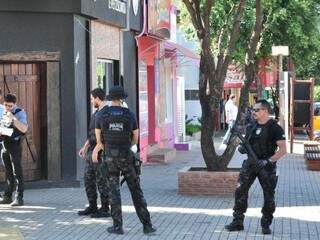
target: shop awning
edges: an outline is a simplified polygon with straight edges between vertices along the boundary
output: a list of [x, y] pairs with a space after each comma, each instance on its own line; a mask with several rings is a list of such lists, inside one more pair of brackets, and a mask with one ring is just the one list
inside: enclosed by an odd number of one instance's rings
[[[178, 44], [171, 41], [166, 40], [162, 41], [151, 36], [144, 36], [139, 38], [139, 58], [144, 58], [148, 62], [152, 64], [154, 58], [161, 58], [160, 54], [165, 54], [165, 58], [174, 58], [179, 57], [177, 64], [180, 66], [187, 65], [187, 63], [194, 65], [199, 65], [200, 60], [200, 56], [192, 51]], [[161, 51], [161, 47], [165, 51]]]
[[166, 49], [175, 50], [177, 51], [178, 55], [181, 55], [188, 58], [199, 61], [200, 60], [200, 56], [192, 51], [186, 48], [181, 45], [178, 44], [171, 41], [166, 41], [165, 44]]

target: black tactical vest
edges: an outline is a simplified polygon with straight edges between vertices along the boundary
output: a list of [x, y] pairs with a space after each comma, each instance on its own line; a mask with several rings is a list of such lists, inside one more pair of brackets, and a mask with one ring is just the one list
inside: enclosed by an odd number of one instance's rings
[[271, 133], [272, 126], [277, 123], [275, 120], [271, 119], [264, 125], [262, 125], [256, 124], [252, 125], [251, 129], [248, 129], [250, 135], [249, 142], [253, 149], [259, 159], [268, 159], [275, 154], [275, 152], [277, 149], [277, 145], [275, 141], [274, 142], [273, 137]]
[[103, 130], [102, 134], [104, 143], [108, 145], [119, 146], [131, 146], [132, 134], [132, 128], [131, 117], [129, 109], [125, 108], [121, 108], [117, 109], [113, 109], [108, 111], [105, 116], [103, 123]]

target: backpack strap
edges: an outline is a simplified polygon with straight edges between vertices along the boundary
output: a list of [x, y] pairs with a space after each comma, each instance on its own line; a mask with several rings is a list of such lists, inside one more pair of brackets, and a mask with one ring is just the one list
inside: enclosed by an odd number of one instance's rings
[[22, 111], [22, 109], [21, 108], [17, 108], [13, 114], [13, 115], [17, 115], [16, 114]]

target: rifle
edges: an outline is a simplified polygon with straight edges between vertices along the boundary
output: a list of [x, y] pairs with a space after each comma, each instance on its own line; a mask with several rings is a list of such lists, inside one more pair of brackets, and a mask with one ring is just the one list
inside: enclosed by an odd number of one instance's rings
[[245, 138], [242, 136], [241, 132], [237, 129], [237, 125], [235, 124], [232, 128], [228, 137], [228, 145], [233, 135], [236, 135], [240, 141], [242, 146], [244, 149], [244, 151], [243, 152], [239, 151], [242, 153], [247, 153], [248, 156], [247, 165], [248, 166], [252, 165], [256, 167], [258, 171], [258, 172], [264, 168], [267, 165], [271, 163], [269, 160], [265, 159], [259, 159], [249, 143], [249, 140], [253, 130], [255, 129], [255, 126], [254, 126], [249, 134], [249, 137]]

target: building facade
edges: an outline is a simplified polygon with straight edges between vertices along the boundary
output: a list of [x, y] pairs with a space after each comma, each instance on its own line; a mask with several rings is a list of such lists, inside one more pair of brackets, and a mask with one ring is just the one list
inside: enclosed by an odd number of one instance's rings
[[148, 11], [148, 17], [145, 21], [147, 26], [143, 36], [139, 37], [138, 43], [139, 59], [139, 81], [138, 85], [139, 107], [140, 143], [140, 156], [144, 161], [148, 161], [148, 156], [153, 149], [174, 149], [176, 143], [180, 143], [179, 135], [182, 131], [184, 119], [184, 80], [178, 76], [177, 71], [181, 58], [178, 56], [182, 55], [187, 58], [199, 58], [196, 54], [180, 45], [176, 41], [176, 17], [177, 11], [170, 0], [161, 0], [159, 1], [149, 1], [149, 5], [146, 6]]
[[[35, 153], [33, 158], [25, 145], [23, 150], [24, 158], [23, 163], [24, 175], [27, 180], [47, 179], [52, 180], [78, 180], [82, 177], [83, 167], [83, 159], [78, 157], [78, 151], [86, 139], [88, 123], [91, 112], [89, 93], [94, 87], [102, 87], [107, 91], [113, 85], [123, 84], [130, 96], [129, 106], [135, 111], [137, 103], [135, 98], [137, 77], [136, 64], [137, 54], [135, 32], [141, 31], [142, 19], [142, 6], [140, 1], [100, 0], [93, 1], [79, 0], [70, 1], [54, 0], [31, 0], [26, 2], [7, 0], [3, 0], [0, 6], [0, 27], [2, 31], [0, 38], [0, 86], [4, 93], [9, 90], [5, 86], [9, 86], [11, 92], [17, 94], [20, 105], [27, 110], [30, 126], [30, 130], [27, 136]], [[0, 181], [4, 176], [3, 171], [0, 171]]]

